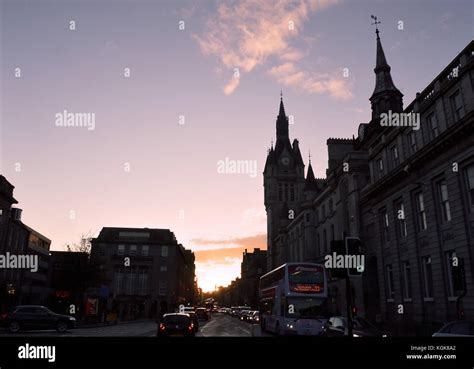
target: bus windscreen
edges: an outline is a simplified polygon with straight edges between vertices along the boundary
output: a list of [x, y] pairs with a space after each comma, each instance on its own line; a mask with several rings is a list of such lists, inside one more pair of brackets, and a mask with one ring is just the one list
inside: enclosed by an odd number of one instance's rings
[[288, 267], [288, 273], [289, 285], [290, 291], [294, 292], [307, 293], [324, 293], [324, 268], [317, 266], [312, 266], [292, 265]]

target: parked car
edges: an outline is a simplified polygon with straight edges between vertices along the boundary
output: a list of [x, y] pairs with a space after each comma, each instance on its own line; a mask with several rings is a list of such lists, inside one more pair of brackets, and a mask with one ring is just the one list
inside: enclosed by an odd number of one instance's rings
[[205, 308], [197, 308], [196, 311], [196, 313], [198, 320], [204, 320], [208, 321], [210, 318], [210, 312]]
[[260, 316], [259, 311], [252, 311], [249, 316], [248, 321], [253, 324], [259, 324], [260, 322]]
[[75, 318], [67, 315], [57, 314], [53, 312], [44, 306], [36, 305], [22, 305], [14, 308], [10, 313], [2, 314], [0, 317], [0, 324], [6, 328], [12, 333], [15, 333], [23, 329], [55, 329], [61, 333], [66, 332], [68, 329], [75, 328], [76, 322]]
[[182, 336], [185, 337], [195, 337], [195, 330], [193, 322], [191, 318], [188, 314], [182, 313], [171, 313], [164, 315], [158, 327], [157, 336], [162, 337]]
[[436, 337], [474, 337], [474, 320], [462, 320], [450, 322], [446, 324], [431, 336]]
[[[353, 337], [387, 337], [381, 330], [365, 319], [361, 317], [354, 317], [352, 321], [353, 323]], [[323, 335], [326, 336], [331, 337], [348, 336], [348, 329], [347, 318], [339, 316], [331, 317], [331, 318], [325, 323]]]

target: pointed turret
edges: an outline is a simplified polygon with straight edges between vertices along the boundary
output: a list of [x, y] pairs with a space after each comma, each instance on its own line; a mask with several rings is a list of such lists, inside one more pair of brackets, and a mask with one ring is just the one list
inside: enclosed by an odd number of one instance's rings
[[375, 87], [370, 99], [372, 107], [372, 119], [376, 119], [380, 117], [380, 114], [385, 113], [389, 110], [393, 112], [401, 112], [403, 109], [403, 101], [402, 99], [403, 95], [396, 87], [392, 79], [391, 72], [391, 68], [388, 64], [385, 55], [381, 42], [378, 29], [376, 29], [376, 64], [374, 70], [376, 76]]
[[309, 162], [309, 163], [306, 180], [305, 181], [305, 191], [318, 191], [319, 189], [317, 183], [312, 167], [311, 162]]

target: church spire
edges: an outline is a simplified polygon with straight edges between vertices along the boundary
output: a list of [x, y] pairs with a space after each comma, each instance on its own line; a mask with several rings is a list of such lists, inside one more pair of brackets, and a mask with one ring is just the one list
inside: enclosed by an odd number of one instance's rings
[[391, 74], [391, 68], [387, 62], [381, 41], [378, 26], [381, 22], [378, 21], [377, 17], [371, 16], [374, 21], [372, 24], [376, 26], [376, 64], [374, 70], [376, 76], [375, 87], [370, 100], [372, 104], [372, 119], [379, 118], [381, 114], [390, 110], [393, 112], [401, 112], [403, 109], [403, 103], [402, 99], [403, 95], [394, 84]]
[[290, 146], [289, 135], [289, 123], [288, 118], [286, 115], [282, 95], [280, 92], [280, 100], [279, 113], [277, 117], [276, 125], [277, 137], [276, 143], [275, 150], [279, 151], [284, 146]]
[[282, 96], [283, 96], [281, 91], [280, 94], [280, 104], [279, 113], [278, 117], [285, 117], [286, 119], [286, 115], [283, 102]]

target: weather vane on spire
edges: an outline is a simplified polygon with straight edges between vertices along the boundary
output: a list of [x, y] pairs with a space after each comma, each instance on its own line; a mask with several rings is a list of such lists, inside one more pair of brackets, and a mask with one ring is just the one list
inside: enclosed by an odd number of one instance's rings
[[283, 93], [282, 95], [282, 90], [280, 90], [280, 97], [282, 101]]
[[371, 17], [374, 21], [375, 22], [371, 24], [376, 26], [376, 33], [378, 37], [379, 32], [378, 28], [378, 24], [382, 24], [381, 23], [376, 16], [372, 15], [371, 16]]
[[310, 150], [308, 150], [309, 160], [309, 164], [311, 164], [311, 155]]

